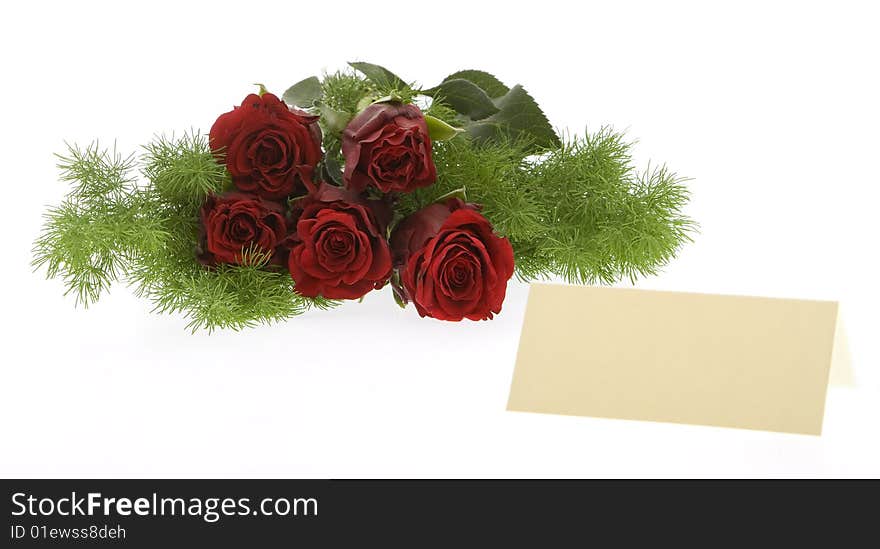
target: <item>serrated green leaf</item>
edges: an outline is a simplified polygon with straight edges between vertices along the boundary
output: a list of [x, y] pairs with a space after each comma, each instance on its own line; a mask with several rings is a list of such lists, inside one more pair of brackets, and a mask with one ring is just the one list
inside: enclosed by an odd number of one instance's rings
[[507, 94], [510, 89], [493, 75], [487, 72], [478, 70], [462, 70], [447, 76], [444, 80], [444, 82], [456, 79], [463, 79], [472, 82], [482, 89], [490, 98], [497, 98]]
[[363, 74], [368, 79], [378, 86], [385, 88], [389, 88], [404, 89], [408, 86], [402, 79], [387, 69], [379, 65], [363, 62], [348, 62], [349, 66]]
[[499, 108], [495, 105], [490, 97], [477, 85], [467, 80], [461, 79], [454, 79], [443, 82], [437, 86], [423, 91], [425, 94], [440, 100], [459, 113], [473, 120], [480, 120], [498, 112]]
[[433, 116], [429, 115], [425, 115], [425, 118], [431, 140], [436, 141], [442, 141], [451, 139], [465, 130], [461, 128], [456, 128]]
[[290, 106], [307, 107], [311, 107], [322, 98], [322, 86], [320, 81], [317, 77], [313, 76], [300, 81], [286, 90], [281, 98]]
[[543, 112], [534, 100], [520, 85], [516, 85], [505, 95], [495, 100], [495, 105], [499, 108], [499, 112], [485, 119], [474, 123], [468, 126], [467, 131], [477, 141], [496, 139], [502, 136], [506, 136], [511, 139], [528, 141], [532, 150], [558, 148], [561, 144], [558, 136], [553, 129]]

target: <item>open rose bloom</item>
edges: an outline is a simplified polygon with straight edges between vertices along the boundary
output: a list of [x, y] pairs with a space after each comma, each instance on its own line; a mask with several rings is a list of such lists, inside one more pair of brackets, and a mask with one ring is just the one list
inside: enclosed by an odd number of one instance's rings
[[325, 184], [296, 203], [296, 225], [290, 236], [291, 250], [289, 257], [289, 269], [299, 293], [309, 297], [321, 296], [333, 299], [358, 299], [373, 289], [382, 287], [391, 275], [391, 254], [385, 235], [391, 212], [387, 205], [375, 200], [368, 200], [353, 191]]
[[239, 107], [219, 117], [212, 127], [210, 133], [211, 146], [225, 163], [238, 190], [274, 200], [282, 200], [296, 192], [303, 192], [312, 187], [312, 181], [316, 166], [322, 157], [320, 130], [317, 117], [295, 109], [290, 109], [274, 95], [267, 93], [261, 96], [254, 94], [248, 95]]
[[500, 312], [506, 291], [507, 282], [514, 272], [513, 249], [507, 240], [494, 234], [491, 225], [478, 211], [476, 206], [451, 197], [444, 202], [431, 205], [406, 218], [397, 228], [392, 238], [395, 261], [400, 271], [400, 287], [396, 289], [404, 301], [413, 301], [420, 315], [446, 320], [485, 320]]

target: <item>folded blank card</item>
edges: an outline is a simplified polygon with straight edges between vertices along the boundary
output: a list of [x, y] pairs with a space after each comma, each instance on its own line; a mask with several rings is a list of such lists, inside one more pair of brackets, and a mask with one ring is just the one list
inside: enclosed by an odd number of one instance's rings
[[697, 424], [821, 435], [827, 386], [837, 332], [838, 308], [837, 302], [699, 294], [629, 289], [533, 284], [530, 291], [507, 410]]

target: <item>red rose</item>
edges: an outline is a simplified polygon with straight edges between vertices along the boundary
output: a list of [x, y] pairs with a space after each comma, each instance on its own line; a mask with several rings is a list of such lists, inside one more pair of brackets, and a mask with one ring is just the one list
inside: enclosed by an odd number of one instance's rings
[[214, 265], [220, 263], [240, 264], [242, 260], [242, 252], [254, 248], [275, 255], [286, 234], [286, 225], [281, 205], [235, 191], [218, 195], [209, 195], [200, 210], [200, 242], [198, 248], [198, 260], [205, 265]]
[[368, 107], [354, 118], [343, 132], [342, 152], [345, 160], [344, 181], [349, 188], [359, 192], [372, 185], [384, 192], [398, 191], [405, 192], [430, 185], [436, 180], [436, 169], [432, 159], [431, 142], [424, 117], [419, 109], [411, 104], [389, 103], [377, 103]]
[[385, 233], [391, 212], [386, 203], [365, 199], [354, 192], [324, 183], [314, 192], [295, 203], [297, 218], [295, 233], [290, 237], [291, 247], [288, 265], [297, 292], [308, 297], [321, 296], [332, 299], [356, 299], [385, 284], [391, 273], [391, 256]]
[[269, 199], [281, 199], [297, 192], [305, 192], [312, 188], [312, 177], [316, 166], [322, 157], [321, 146], [321, 133], [317, 122], [318, 118], [298, 110], [291, 110], [274, 95], [267, 93], [261, 96], [254, 94], [248, 95], [240, 106], [220, 116], [210, 130], [209, 138], [212, 149], [225, 156], [225, 162], [235, 185], [241, 191], [254, 193]]
[[404, 219], [393, 233], [391, 241], [395, 265], [399, 270], [402, 287], [395, 288], [405, 301], [412, 301], [421, 316], [458, 321], [464, 318], [475, 320], [491, 319], [493, 315], [500, 312], [505, 297], [507, 282], [514, 272], [514, 259], [512, 247], [507, 239], [495, 235], [492, 226], [473, 204], [467, 204], [455, 197], [440, 203], [433, 204]]

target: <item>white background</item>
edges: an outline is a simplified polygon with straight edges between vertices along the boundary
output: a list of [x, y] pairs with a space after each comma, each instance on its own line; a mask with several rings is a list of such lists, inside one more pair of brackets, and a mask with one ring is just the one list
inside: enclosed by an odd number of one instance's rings
[[[499, 476], [880, 476], [877, 255], [878, 156], [880, 19], [875, 3], [827, 2], [540, 2], [445, 2], [120, 2], [6, 3], [0, 25], [3, 61], [0, 113], [3, 363], [0, 379], [0, 473], [4, 476], [304, 476], [314, 477]], [[151, 315], [148, 305], [120, 286], [87, 313], [62, 296], [62, 286], [30, 271], [30, 246], [40, 227], [43, 208], [63, 197], [52, 154], [63, 150], [64, 139], [85, 144], [96, 138], [132, 153], [155, 133], [207, 128], [260, 82], [278, 93], [303, 77], [342, 67], [347, 60], [369, 60], [430, 86], [457, 69], [481, 67], [510, 84], [521, 83], [536, 97], [555, 126], [576, 131], [609, 123], [638, 138], [637, 161], [663, 161], [693, 180], [690, 213], [703, 225], [701, 234], [661, 276], [637, 284], [649, 288], [842, 300], [857, 386], [829, 389], [824, 435], [814, 437], [676, 425], [510, 413], [504, 410], [528, 288], [512, 283], [503, 313], [492, 323], [440, 323], [397, 308], [387, 290], [330, 312], [315, 312], [278, 326], [241, 332], [189, 335], [181, 318]]]

